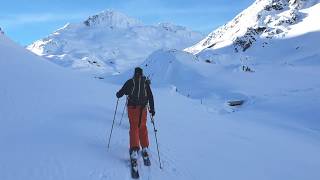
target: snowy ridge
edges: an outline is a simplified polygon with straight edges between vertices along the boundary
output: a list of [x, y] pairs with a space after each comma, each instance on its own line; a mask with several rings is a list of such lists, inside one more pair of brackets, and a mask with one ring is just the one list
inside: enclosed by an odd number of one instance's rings
[[106, 10], [96, 15], [91, 16], [86, 20], [84, 22], [85, 25], [89, 27], [95, 27], [99, 26], [113, 28], [128, 28], [130, 27], [142, 25], [142, 22], [141, 22], [122, 13], [110, 10]]
[[[318, 4], [320, 1], [316, 0], [257, 0], [249, 7], [238, 15], [232, 20], [211, 33], [204, 39], [195, 45], [185, 49], [187, 51], [196, 54], [207, 48], [212, 49], [217, 49], [232, 45], [234, 52], [245, 51], [252, 46], [259, 39], [267, 39], [282, 38], [286, 37], [291, 28], [291, 26], [301, 21], [305, 18], [305, 14], [300, 11], [302, 10]], [[265, 45], [268, 43], [264, 41]]]
[[133, 66], [137, 65], [143, 62], [149, 54], [156, 50], [164, 48], [182, 49], [191, 45], [203, 38], [201, 34], [191, 31], [184, 27], [175, 25], [168, 23], [161, 23], [157, 25], [144, 25], [138, 21], [121, 13], [110, 11], [105, 11], [101, 13], [90, 17], [84, 23], [74, 24], [68, 24], [47, 37], [37, 41], [27, 47], [31, 51], [56, 63], [63, 66], [92, 72], [95, 74], [113, 74], [122, 72]]

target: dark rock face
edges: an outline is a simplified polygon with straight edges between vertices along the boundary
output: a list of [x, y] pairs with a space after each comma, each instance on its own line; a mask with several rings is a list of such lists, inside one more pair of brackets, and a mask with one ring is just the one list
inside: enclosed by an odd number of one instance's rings
[[277, 11], [285, 9], [283, 8], [287, 6], [288, 6], [288, 0], [285, 4], [282, 0], [273, 0], [272, 3], [264, 7], [266, 8], [263, 8], [267, 11], [270, 11], [275, 10]]
[[[286, 27], [288, 25], [292, 25], [298, 22], [302, 18], [298, 8], [302, 7], [305, 0], [274, 0], [263, 8], [265, 9], [257, 15], [257, 20], [261, 20], [264, 14], [269, 11], [280, 12], [280, 13], [288, 9], [290, 13], [286, 16], [269, 18], [265, 20], [265, 25], [260, 27], [254, 28], [248, 28], [245, 34], [242, 36], [235, 38], [234, 43], [234, 47], [236, 52], [243, 51], [243, 52], [250, 48], [259, 37], [263, 33], [266, 38], [271, 39], [275, 36], [281, 35], [285, 36], [286, 32], [280, 26]], [[266, 16], [263, 17], [266, 18]]]
[[99, 15], [95, 15], [91, 16], [86, 20], [84, 22], [85, 25], [89, 27], [95, 24], [99, 23], [100, 19]]
[[233, 42], [234, 48], [236, 52], [239, 52], [240, 50], [244, 52], [245, 51], [252, 46], [252, 44], [256, 41], [256, 37], [254, 36], [257, 36], [263, 33], [267, 28], [268, 27], [258, 27], [256, 28], [248, 28], [244, 36], [240, 37], [237, 37]]
[[231, 106], [239, 106], [243, 104], [244, 102], [244, 100], [235, 100], [231, 101], [228, 101], [228, 105]]
[[110, 10], [106, 10], [98, 14], [88, 17], [88, 19], [83, 22], [85, 26], [91, 27], [98, 26], [104, 27], [108, 27], [112, 29], [117, 28], [126, 28], [140, 24], [140, 22], [139, 21], [128, 16], [119, 12], [114, 11]]

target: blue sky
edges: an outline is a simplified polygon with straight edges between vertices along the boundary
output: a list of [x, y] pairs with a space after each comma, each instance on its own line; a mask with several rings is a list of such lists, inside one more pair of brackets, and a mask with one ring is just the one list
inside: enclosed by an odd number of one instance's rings
[[26, 45], [36, 40], [44, 37], [61, 27], [68, 22], [80, 22], [84, 20], [89, 16], [106, 9], [110, 9], [122, 12], [132, 17], [139, 19], [146, 24], [155, 24], [161, 22], [169, 22], [185, 26], [193, 30], [199, 31], [205, 34], [210, 32], [219, 26], [225, 23], [251, 4], [255, 0], [8, 0], [1, 3], [0, 12], [0, 25], [4, 30], [6, 34], [14, 40], [22, 45]]

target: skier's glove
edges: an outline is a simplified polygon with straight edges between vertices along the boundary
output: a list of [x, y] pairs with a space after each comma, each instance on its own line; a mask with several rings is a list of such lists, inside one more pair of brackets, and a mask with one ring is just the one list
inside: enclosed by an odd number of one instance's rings
[[117, 99], [118, 98], [121, 98], [122, 97], [118, 91], [116, 94]]
[[150, 109], [149, 112], [152, 116], [155, 116], [155, 111]]

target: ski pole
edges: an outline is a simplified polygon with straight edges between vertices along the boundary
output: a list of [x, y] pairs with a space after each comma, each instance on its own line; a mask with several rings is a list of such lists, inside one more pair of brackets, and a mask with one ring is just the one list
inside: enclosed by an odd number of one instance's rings
[[151, 121], [153, 125], [155, 135], [156, 143], [157, 147], [158, 157], [160, 168], [161, 170], [163, 168], [161, 162], [161, 160], [160, 155], [158, 142], [157, 137], [157, 128], [156, 130], [154, 122], [154, 118], [151, 114], [150, 117], [151, 115]]
[[112, 125], [109, 137], [108, 144], [108, 149], [109, 149], [111, 137], [114, 125], [116, 115], [118, 106], [119, 99], [118, 97], [116, 104], [116, 106], [113, 119]]
[[128, 98], [126, 98], [126, 102], [122, 112], [122, 115], [119, 123], [119, 127], [122, 123], [122, 121], [126, 107], [128, 102]]

